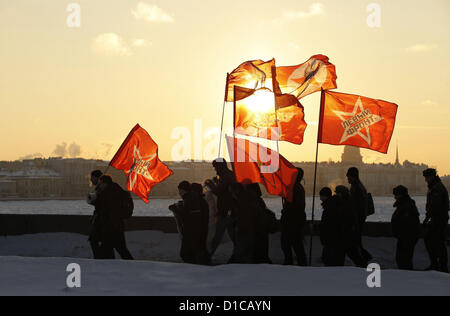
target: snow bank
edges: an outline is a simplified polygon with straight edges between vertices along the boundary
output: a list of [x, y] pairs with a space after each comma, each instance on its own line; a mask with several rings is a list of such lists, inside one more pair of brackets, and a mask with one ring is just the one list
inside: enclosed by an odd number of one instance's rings
[[[362, 269], [354, 268], [310, 268], [288, 267], [273, 265], [233, 265], [213, 267], [206, 267], [172, 263], [109, 261], [98, 261], [82, 259], [40, 258], [0, 257], [0, 295], [148, 295], [189, 296], [294, 296], [319, 295], [450, 295], [450, 276], [435, 272], [412, 272], [385, 270], [381, 272], [381, 288], [372, 289], [367, 287], [366, 282], [369, 273]], [[66, 279], [68, 275], [66, 268], [69, 263], [78, 263], [81, 268], [81, 288], [72, 289], [66, 288]]]
[[[47, 233], [42, 234], [4, 237], [0, 237], [0, 256], [47, 257], [91, 258], [92, 254], [86, 236], [69, 233]], [[176, 234], [167, 234], [156, 231], [145, 231], [141, 232], [128, 232], [126, 236], [130, 250], [136, 259], [140, 260], [169, 262], [180, 263], [179, 253], [180, 245], [180, 237]], [[378, 263], [384, 269], [396, 268], [395, 259], [395, 240], [390, 238], [372, 238], [366, 237], [364, 241], [365, 247], [374, 255], [374, 262]], [[275, 264], [282, 264], [284, 259], [280, 244], [280, 234], [271, 235], [270, 248], [270, 256]], [[430, 264], [422, 239], [416, 247], [414, 263], [417, 270], [424, 269]], [[213, 259], [213, 264], [225, 264], [232, 254], [232, 245], [230, 241], [221, 245]], [[322, 266], [320, 257], [322, 250], [319, 239], [315, 237], [313, 245], [313, 266]], [[309, 238], [305, 242], [305, 247], [309, 254]], [[347, 265], [351, 266], [353, 264], [348, 260]]]

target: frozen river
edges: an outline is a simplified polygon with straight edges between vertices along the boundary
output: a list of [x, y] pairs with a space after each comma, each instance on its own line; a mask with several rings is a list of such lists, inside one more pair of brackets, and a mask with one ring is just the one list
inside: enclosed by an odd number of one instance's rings
[[[0, 214], [36, 214], [69, 215], [92, 215], [93, 207], [89, 205], [83, 200], [50, 200], [48, 201], [6, 201], [0, 202]], [[172, 213], [168, 210], [168, 206], [176, 202], [176, 199], [152, 199], [148, 205], [140, 200], [135, 200], [135, 209], [134, 216], [172, 216]], [[392, 216], [394, 199], [391, 197], [374, 197], [376, 213], [367, 220], [373, 222], [389, 222]], [[278, 217], [280, 216], [281, 204], [281, 198], [267, 198], [265, 200], [269, 208], [277, 213]], [[424, 218], [426, 197], [424, 196], [414, 197], [422, 217]], [[312, 207], [312, 197], [307, 197], [307, 210], [308, 218], [311, 219]], [[320, 219], [322, 213], [320, 204], [320, 200], [316, 197], [316, 219]]]

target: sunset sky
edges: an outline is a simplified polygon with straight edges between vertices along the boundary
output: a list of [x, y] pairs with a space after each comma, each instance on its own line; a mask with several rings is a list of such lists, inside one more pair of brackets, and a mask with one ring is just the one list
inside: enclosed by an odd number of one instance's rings
[[[393, 0], [375, 1], [381, 8], [381, 28], [372, 28], [367, 25], [367, 5], [373, 1], [351, 0], [323, 0], [319, 2], [295, 0], [263, 1], [174, 0], [140, 1], [75, 0], [81, 7], [81, 28], [69, 28], [66, 23], [69, 13], [65, 8], [73, 1], [37, 0], [0, 0], [0, 161], [37, 156], [54, 156], [65, 142], [77, 156], [109, 160], [133, 126], [138, 123], [148, 131], [159, 145], [161, 160], [171, 160], [173, 147], [181, 140], [173, 138], [174, 128], [188, 129], [194, 142], [194, 121], [201, 122], [200, 136], [220, 124], [226, 74], [246, 60], [275, 58], [278, 66], [303, 63], [315, 54], [326, 54], [337, 69], [339, 92], [353, 93], [397, 103], [400, 107], [389, 153], [385, 155], [362, 149], [365, 162], [394, 162], [397, 142], [399, 146], [401, 160], [426, 163], [436, 167], [442, 176], [450, 173], [450, 1], [446, 0]], [[303, 146], [280, 144], [280, 152], [291, 161], [314, 161], [320, 95], [317, 93], [302, 99], [308, 125]], [[343, 147], [320, 145], [320, 161], [339, 160]], [[227, 107], [225, 126], [232, 126], [232, 109], [230, 103]], [[194, 156], [194, 143], [191, 143], [192, 158], [215, 158]], [[205, 138], [203, 143], [205, 151], [209, 140]]]

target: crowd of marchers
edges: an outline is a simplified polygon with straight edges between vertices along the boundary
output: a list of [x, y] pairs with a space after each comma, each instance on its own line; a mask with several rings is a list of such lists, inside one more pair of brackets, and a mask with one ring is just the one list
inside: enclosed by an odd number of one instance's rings
[[[263, 199], [259, 184], [253, 183], [245, 185], [236, 181], [234, 175], [224, 159], [217, 159], [212, 163], [218, 177], [206, 180], [203, 185], [184, 181], [179, 184], [178, 189], [181, 200], [168, 208], [173, 212], [181, 240], [180, 256], [184, 262], [192, 264], [210, 265], [216, 251], [227, 234], [233, 245], [233, 252], [227, 263], [251, 264], [272, 263], [269, 254], [269, 235], [281, 230], [280, 245], [285, 257], [284, 264], [306, 266], [308, 262], [304, 244], [305, 235], [314, 228], [308, 224], [305, 208], [305, 191], [303, 185], [304, 171], [298, 167], [298, 174], [294, 187], [292, 200], [283, 199], [281, 219], [278, 223], [274, 212], [268, 209]], [[421, 224], [419, 212], [413, 199], [409, 196], [407, 188], [401, 185], [394, 188], [393, 193], [395, 200], [391, 224], [393, 236], [397, 239], [396, 260], [399, 269], [413, 270], [414, 249], [422, 236], [431, 262], [428, 270], [448, 272], [447, 231], [449, 216], [449, 196], [435, 169], [427, 169], [422, 173], [428, 188], [426, 207], [426, 219]], [[320, 224], [320, 239], [323, 246], [322, 258], [324, 266], [344, 266], [346, 256], [358, 267], [367, 267], [373, 258], [369, 251], [363, 247], [362, 237], [366, 219], [375, 212], [372, 198], [361, 181], [358, 169], [352, 166], [346, 174], [350, 186], [337, 186], [334, 193], [330, 188], [324, 187], [320, 191], [323, 212]], [[133, 211], [133, 201], [130, 194], [112, 181], [111, 177], [97, 170], [91, 173], [91, 181], [96, 190], [88, 196], [88, 203], [95, 206], [91, 233], [89, 238], [95, 259], [113, 259], [115, 249], [123, 259], [133, 260], [132, 256], [126, 245], [124, 220], [130, 217]]]

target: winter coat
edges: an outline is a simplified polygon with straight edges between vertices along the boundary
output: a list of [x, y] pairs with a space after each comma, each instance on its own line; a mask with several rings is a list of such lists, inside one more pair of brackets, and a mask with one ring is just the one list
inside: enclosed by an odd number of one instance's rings
[[354, 205], [349, 197], [348, 199], [339, 197], [336, 196], [336, 200], [340, 214], [342, 214], [342, 232], [343, 244], [347, 247], [351, 246], [358, 242], [358, 220], [355, 209]]
[[449, 219], [449, 196], [448, 192], [446, 188], [439, 177], [436, 177], [434, 181], [428, 186], [429, 188], [427, 196], [426, 208], [427, 214], [427, 218], [431, 219], [431, 223], [441, 224], [447, 224]]
[[233, 172], [227, 170], [224, 175], [219, 178], [218, 185], [214, 188], [213, 192], [217, 195], [217, 206], [219, 213], [217, 214], [221, 217], [226, 217], [229, 211], [231, 211], [233, 207], [233, 199], [231, 194], [229, 190], [230, 185], [236, 182]]
[[415, 240], [419, 238], [420, 233], [421, 229], [420, 222], [420, 215], [416, 205], [415, 201], [408, 196], [406, 196], [395, 202], [394, 206], [396, 209], [393, 214], [391, 222], [393, 234], [397, 239], [408, 240]]
[[351, 184], [350, 193], [351, 199], [354, 206], [359, 224], [364, 223], [368, 215], [368, 209], [369, 203], [367, 190], [360, 180], [356, 180], [356, 183]]
[[101, 237], [101, 241], [107, 241], [112, 242], [121, 237], [125, 229], [121, 211], [122, 199], [124, 195], [123, 190], [116, 182], [105, 186], [97, 191], [97, 197], [95, 205], [98, 213], [98, 221]]
[[183, 242], [186, 242], [196, 247], [206, 247], [206, 242], [208, 230], [209, 218], [209, 210], [208, 205], [203, 196], [195, 192], [188, 192], [183, 197], [183, 205], [178, 209], [177, 214], [181, 220], [183, 229]]
[[307, 222], [306, 214], [305, 210], [306, 206], [305, 191], [303, 185], [298, 181], [294, 187], [293, 196], [292, 203], [283, 198], [283, 207], [281, 221], [282, 227], [285, 229], [295, 229], [295, 230], [303, 228]]
[[328, 199], [322, 203], [323, 210], [320, 228], [320, 235], [321, 241], [324, 246], [338, 246], [342, 245], [343, 241], [343, 235], [344, 221], [342, 209], [339, 205], [339, 201], [337, 197], [333, 196]]

